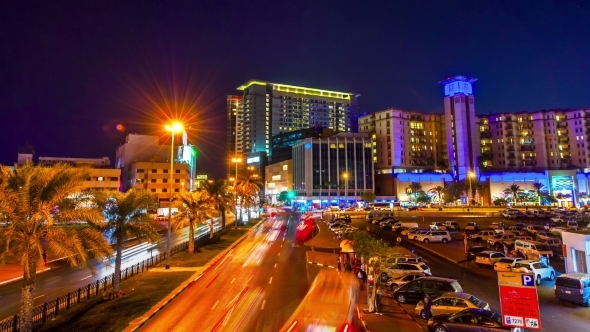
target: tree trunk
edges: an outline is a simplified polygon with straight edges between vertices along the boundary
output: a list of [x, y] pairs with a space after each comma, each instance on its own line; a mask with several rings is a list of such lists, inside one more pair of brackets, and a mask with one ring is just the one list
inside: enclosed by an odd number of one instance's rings
[[188, 251], [189, 253], [193, 253], [195, 252], [195, 248], [194, 241], [195, 243], [194, 237], [195, 239], [194, 232], [194, 221], [193, 219], [189, 219], [189, 232]]
[[226, 217], [225, 208], [221, 207], [223, 208], [220, 208], [221, 218], [221, 228], [222, 230], [225, 229]]
[[32, 310], [34, 305], [34, 299], [36, 287], [36, 268], [37, 260], [32, 259], [27, 266], [25, 266], [24, 270], [22, 286], [22, 298], [20, 316], [20, 331], [28, 332], [32, 331], [33, 324], [32, 319], [33, 314]]
[[120, 231], [117, 233], [116, 240], [116, 248], [115, 267], [113, 281], [113, 283], [112, 283], [115, 294], [119, 291], [119, 287], [121, 276], [121, 265], [123, 245], [124, 239], [123, 240], [123, 235]]

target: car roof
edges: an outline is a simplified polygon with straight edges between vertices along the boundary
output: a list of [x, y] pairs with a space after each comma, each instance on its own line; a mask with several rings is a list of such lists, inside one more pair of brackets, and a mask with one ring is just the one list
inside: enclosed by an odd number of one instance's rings
[[539, 263], [540, 263], [540, 261], [532, 260], [521, 260], [517, 263], [524, 264]]
[[418, 279], [423, 280], [431, 280], [440, 281], [455, 282], [458, 280], [454, 279], [441, 277], [429, 276], [425, 276]]
[[440, 297], [450, 298], [454, 298], [469, 299], [472, 295], [467, 293], [461, 292], [445, 292], [447, 293], [443, 293]]
[[464, 314], [468, 313], [489, 318], [491, 318], [494, 314], [498, 314], [496, 312], [479, 308], [467, 308], [455, 314]]
[[491, 254], [496, 253], [500, 253], [502, 252], [494, 251], [483, 251], [479, 253], [482, 254]]
[[579, 279], [577, 280], [583, 279], [590, 278], [590, 274], [582, 273], [567, 273], [559, 275], [558, 278], [562, 278]]

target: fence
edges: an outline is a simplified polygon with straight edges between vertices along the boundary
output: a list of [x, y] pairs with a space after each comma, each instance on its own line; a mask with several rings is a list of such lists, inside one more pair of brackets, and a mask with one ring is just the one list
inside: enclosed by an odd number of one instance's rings
[[[101, 294], [112, 286], [114, 273], [110, 275], [89, 284], [56, 299], [36, 306], [32, 309], [33, 313], [33, 326], [39, 325], [49, 320], [56, 318], [59, 314], [77, 304], [92, 297]], [[166, 254], [162, 253], [151, 257], [141, 262], [121, 270], [121, 280], [126, 280], [131, 277], [147, 270], [166, 260]], [[19, 314], [15, 315], [0, 321], [0, 332], [19, 332]], [[188, 250], [189, 240], [170, 248], [171, 255]], [[198, 235], [194, 240], [199, 241], [209, 236], [209, 230]], [[214, 234], [222, 228], [219, 226], [214, 226]]]

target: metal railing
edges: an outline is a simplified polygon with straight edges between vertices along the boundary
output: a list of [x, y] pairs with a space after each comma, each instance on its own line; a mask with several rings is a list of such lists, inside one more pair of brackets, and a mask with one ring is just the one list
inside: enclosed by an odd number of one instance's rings
[[[107, 291], [112, 286], [114, 273], [107, 276], [51, 301], [38, 305], [33, 308], [33, 326], [37, 326], [47, 321], [55, 318], [64, 311], [82, 302], [100, 294]], [[125, 280], [149, 269], [166, 260], [166, 252], [153, 256], [138, 263], [121, 270], [120, 281]], [[19, 315], [16, 314], [0, 321], [0, 332], [15, 332], [19, 331]], [[189, 240], [170, 248], [171, 255], [188, 250]], [[210, 231], [209, 230], [196, 236], [194, 240], [199, 241], [209, 236]], [[221, 230], [221, 226], [214, 226], [213, 232], [215, 233]]]

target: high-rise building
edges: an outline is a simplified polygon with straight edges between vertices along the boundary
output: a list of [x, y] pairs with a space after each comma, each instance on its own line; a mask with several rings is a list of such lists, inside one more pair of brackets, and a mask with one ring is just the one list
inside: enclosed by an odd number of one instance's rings
[[320, 126], [316, 126], [308, 128], [289, 132], [287, 132], [272, 136], [272, 150], [273, 154], [270, 163], [275, 164], [283, 161], [292, 159], [292, 148], [294, 144], [306, 138], [327, 138], [335, 134], [334, 130]]
[[477, 133], [474, 99], [472, 85], [477, 79], [463, 76], [455, 76], [439, 82], [444, 86], [444, 99], [446, 138], [448, 154], [449, 166], [455, 179], [464, 180], [472, 173], [479, 174], [478, 153], [479, 145]]
[[237, 118], [238, 116], [238, 111], [241, 107], [242, 97], [234, 95], [228, 95], [227, 98], [227, 122], [228, 126], [227, 131], [228, 136], [227, 145], [227, 151], [229, 156], [238, 156], [243, 154], [241, 142], [241, 140], [238, 145], [237, 136], [238, 130], [237, 126], [239, 122]]
[[244, 92], [241, 101], [235, 96], [228, 96], [228, 117], [232, 117], [236, 109], [235, 122], [236, 135], [228, 131], [228, 146], [234, 144], [236, 153], [248, 154], [254, 152], [266, 152], [268, 156], [272, 156], [271, 137], [278, 134], [320, 125], [341, 132], [351, 131], [351, 114], [357, 107], [358, 94], [333, 91], [252, 80], [237, 88]]

